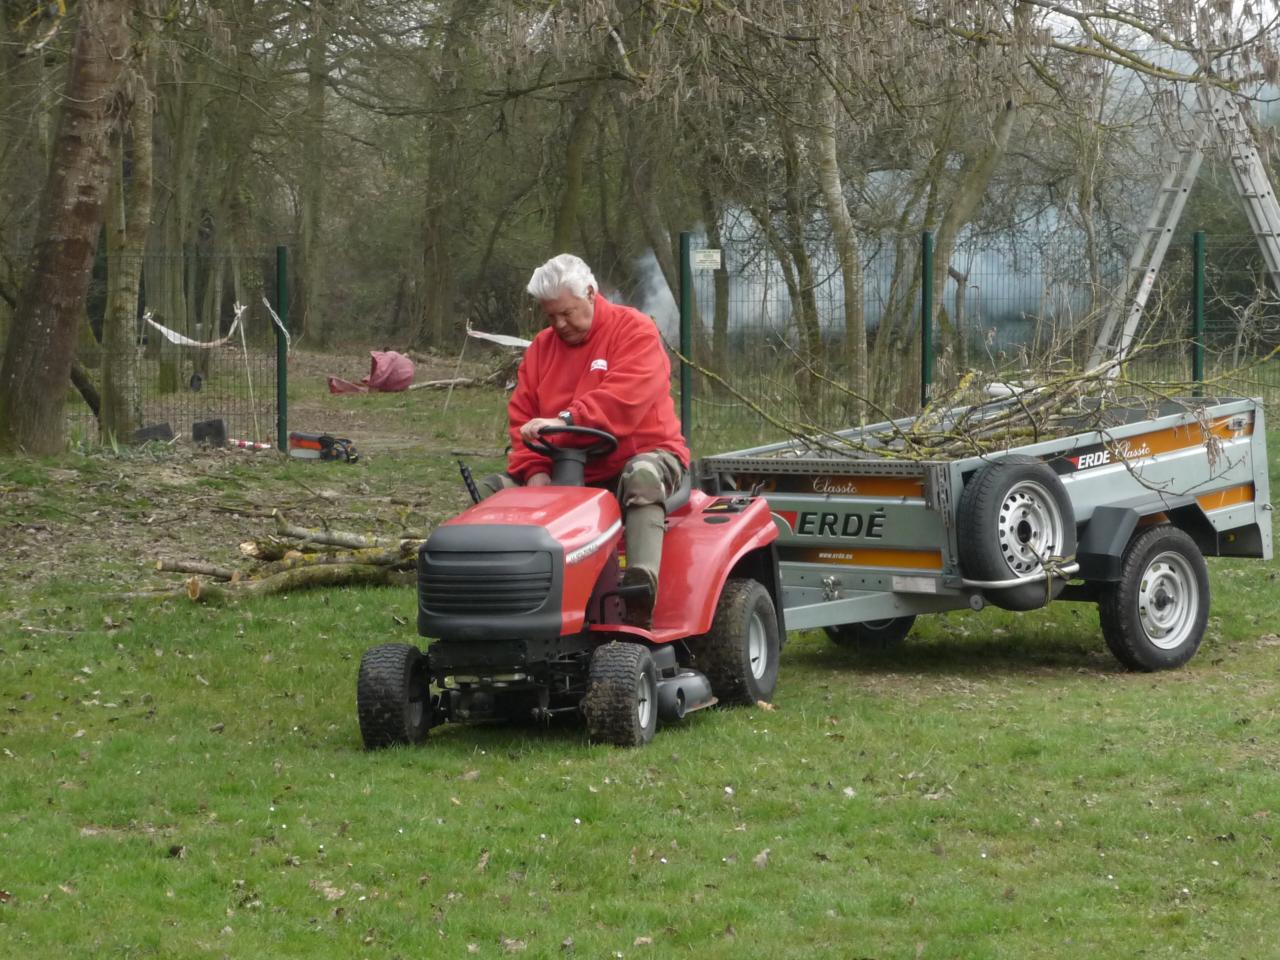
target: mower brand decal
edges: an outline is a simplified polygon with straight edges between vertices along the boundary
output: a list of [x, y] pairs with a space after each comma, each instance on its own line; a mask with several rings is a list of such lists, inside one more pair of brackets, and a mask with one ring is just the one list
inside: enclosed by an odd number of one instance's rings
[[593, 372], [598, 370], [607, 372], [608, 368], [607, 360], [603, 358], [598, 358], [591, 361], [589, 372]]
[[566, 555], [566, 564], [571, 565], [579, 562], [597, 552], [611, 541], [621, 529], [621, 520], [617, 520], [602, 534], [583, 546]]

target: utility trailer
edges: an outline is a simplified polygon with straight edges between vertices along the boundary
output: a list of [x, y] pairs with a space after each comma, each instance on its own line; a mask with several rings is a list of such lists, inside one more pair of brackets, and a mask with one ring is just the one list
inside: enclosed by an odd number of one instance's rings
[[905, 637], [917, 615], [993, 604], [1011, 610], [1032, 610], [1056, 599], [1095, 602], [1109, 650], [1128, 668], [1148, 671], [1175, 668], [1189, 661], [1201, 643], [1211, 603], [1204, 556], [1272, 557], [1272, 521], [1263, 405], [1258, 399], [1196, 400], [1167, 401], [1159, 407], [1105, 408], [1079, 418], [1080, 432], [993, 452], [947, 460], [911, 460], [895, 454], [895, 438], [911, 428], [911, 418], [845, 431], [825, 440], [792, 440], [703, 458], [699, 478], [707, 493], [749, 492], [765, 497], [780, 535], [776, 541], [786, 630], [823, 628], [836, 643], [888, 643]]

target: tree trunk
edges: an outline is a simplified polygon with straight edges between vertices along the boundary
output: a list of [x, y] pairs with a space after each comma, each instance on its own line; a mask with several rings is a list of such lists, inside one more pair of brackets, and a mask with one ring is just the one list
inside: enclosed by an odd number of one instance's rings
[[612, 130], [608, 135], [603, 133], [596, 138], [596, 183], [598, 199], [599, 236], [597, 241], [598, 251], [596, 255], [599, 261], [595, 269], [601, 275], [616, 278], [625, 268], [629, 273], [629, 261], [624, 260], [617, 220], [613, 212], [622, 205], [616, 196], [616, 187], [622, 178], [613, 176], [606, 155], [606, 141], [617, 143], [616, 130]]
[[458, 261], [464, 256], [457, 251], [463, 224], [474, 214], [470, 200], [467, 158], [459, 156], [464, 112], [449, 111], [463, 93], [454, 83], [455, 73], [464, 67], [471, 50], [466, 41], [472, 35], [476, 23], [487, 11], [488, 4], [471, 0], [453, 0], [442, 36], [443, 48], [449, 52], [445, 70], [432, 93], [438, 114], [428, 123], [424, 135], [425, 170], [422, 179], [425, 200], [421, 232], [422, 252], [421, 302], [410, 344], [414, 349], [447, 348], [453, 335], [462, 329], [454, 310], [458, 294]]
[[302, 140], [303, 149], [301, 195], [301, 288], [297, 312], [301, 330], [310, 332], [319, 347], [329, 346], [333, 332], [324, 316], [322, 291], [323, 263], [321, 232], [325, 200], [323, 139], [326, 116], [327, 45], [329, 34], [329, 7], [321, 0], [314, 0], [311, 12], [307, 53], [307, 98]]
[[0, 166], [0, 285], [0, 344], [4, 343], [21, 284], [19, 258], [6, 255], [7, 251], [20, 251], [29, 247], [28, 218], [16, 215], [30, 197], [38, 194], [46, 169], [46, 141], [35, 134], [35, 126], [47, 113], [40, 91], [44, 57], [22, 57], [21, 44], [9, 21], [21, 18], [14, 5], [0, 5]]
[[444, 349], [448, 322], [455, 296], [456, 280], [449, 248], [448, 200], [441, 195], [433, 195], [429, 192], [423, 220], [423, 280], [425, 297], [411, 345], [415, 349]]
[[[792, 259], [792, 250], [778, 233], [774, 225], [771, 211], [764, 205], [757, 207], [749, 207], [752, 216], [763, 232], [767, 245], [780, 266], [789, 299], [793, 312], [797, 310], [802, 298], [800, 283], [796, 269]], [[759, 350], [764, 344], [747, 342], [743, 347], [748, 352]], [[770, 333], [767, 328], [761, 330], [762, 337], [769, 337]]]
[[795, 130], [785, 121], [782, 125], [782, 137], [786, 176], [785, 195], [787, 234], [787, 245], [796, 270], [799, 300], [793, 302], [793, 314], [797, 322], [802, 347], [801, 352], [807, 362], [816, 365], [822, 361], [823, 346], [815, 293], [816, 282], [810, 257], [805, 243], [806, 207], [801, 191], [800, 178], [802, 170]]
[[658, 201], [658, 191], [655, 187], [654, 176], [655, 163], [650, 157], [646, 145], [651, 132], [627, 117], [624, 105], [616, 97], [613, 102], [614, 112], [625, 142], [623, 159], [626, 179], [633, 204], [640, 223], [643, 238], [653, 252], [659, 268], [672, 295], [678, 303], [680, 268]]
[[[844, 348], [847, 370], [844, 380], [850, 391], [858, 397], [867, 398], [867, 355], [863, 287], [863, 273], [859, 247], [852, 220], [845, 200], [837, 153], [834, 124], [837, 107], [834, 90], [824, 78], [816, 81], [816, 123], [814, 135], [818, 180], [839, 263], [843, 290]], [[860, 420], [863, 412], [860, 403], [858, 409], [849, 411]]]
[[[162, 85], [168, 92], [164, 102], [164, 132], [158, 142], [171, 144], [163, 154], [162, 172], [158, 180], [171, 184], [166, 201], [160, 211], [156, 234], [160, 245], [158, 259], [148, 261], [146, 283], [148, 306], [154, 311], [157, 321], [181, 333], [195, 336], [189, 304], [198, 303], [187, 266], [193, 255], [192, 211], [200, 160], [200, 140], [210, 93], [206, 82], [209, 69], [204, 58], [200, 58], [185, 76], [181, 64], [174, 67], [178, 74], [171, 83]], [[159, 358], [157, 387], [161, 393], [175, 392], [179, 387], [180, 349], [152, 330], [149, 336], [148, 357]]]
[[1012, 95], [1002, 106], [988, 142], [976, 155], [971, 155], [963, 166], [961, 176], [951, 192], [951, 198], [937, 231], [935, 242], [935, 258], [939, 269], [934, 270], [932, 298], [936, 304], [939, 300], [948, 274], [959, 233], [972, 217], [986, 193], [998, 164], [1007, 151], [1010, 135], [1018, 111]]
[[154, 71], [150, 68], [152, 54], [143, 41], [142, 89], [131, 106], [132, 150], [131, 175], [126, 189], [123, 174], [124, 135], [119, 138], [120, 147], [113, 185], [111, 212], [107, 238], [114, 259], [109, 258], [109, 294], [103, 329], [103, 359], [101, 431], [104, 437], [129, 438], [141, 424], [142, 412], [138, 377], [137, 312], [143, 260], [151, 221], [153, 156]]
[[117, 81], [130, 52], [127, 19], [132, 5], [124, 0], [81, 0], [74, 48], [55, 144], [54, 159], [43, 194], [32, 268], [23, 289], [0, 368], [0, 447], [19, 447], [34, 453], [52, 453], [63, 447], [64, 409], [77, 329], [84, 315], [85, 301], [101, 225], [110, 163], [109, 138], [115, 115]]
[[599, 84], [593, 84], [579, 96], [579, 104], [573, 118], [565, 147], [564, 183], [556, 219], [551, 249], [557, 253], [570, 251], [578, 223], [583, 181], [584, 155], [595, 127], [595, 116], [601, 88]]
[[722, 250], [721, 267], [715, 271], [713, 280], [715, 301], [712, 323], [711, 358], [707, 366], [723, 375], [728, 368], [727, 361], [729, 346], [729, 283], [728, 266], [720, 230], [720, 213], [709, 189], [705, 187], [700, 191], [705, 226], [709, 245]]

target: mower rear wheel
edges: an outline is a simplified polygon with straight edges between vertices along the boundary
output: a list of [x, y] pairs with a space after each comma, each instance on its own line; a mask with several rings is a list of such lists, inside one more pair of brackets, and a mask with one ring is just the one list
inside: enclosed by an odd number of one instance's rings
[[912, 628], [916, 619], [914, 615], [848, 624], [833, 625], [824, 628], [826, 634], [837, 645], [853, 649], [872, 650], [886, 650], [897, 646], [904, 640]]
[[690, 644], [696, 657], [695, 666], [707, 675], [715, 695], [722, 704], [754, 705], [758, 701], [770, 702], [777, 682], [780, 638], [776, 613], [772, 598], [766, 588], [755, 579], [730, 579], [726, 583], [719, 599], [710, 631]]
[[370, 649], [362, 656], [357, 683], [357, 709], [362, 740], [366, 749], [376, 749], [397, 744], [417, 744], [424, 741], [432, 724], [433, 708], [427, 672], [426, 658], [417, 647], [406, 644], [383, 644]]
[[636, 643], [614, 641], [596, 648], [591, 657], [589, 683], [583, 706], [589, 737], [594, 742], [630, 747], [646, 745], [653, 739], [657, 724], [657, 670], [648, 648]]

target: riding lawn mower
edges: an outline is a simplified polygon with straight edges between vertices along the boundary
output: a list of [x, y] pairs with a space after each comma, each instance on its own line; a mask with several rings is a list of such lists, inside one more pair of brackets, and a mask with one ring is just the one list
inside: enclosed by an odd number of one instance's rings
[[667, 528], [651, 623], [647, 628], [627, 623], [627, 600], [644, 586], [622, 585], [626, 559], [621, 505], [611, 491], [584, 485], [585, 462], [616, 450], [615, 436], [592, 428], [568, 425], [544, 428], [529, 447], [552, 460], [550, 485], [503, 489], [434, 529], [418, 557], [418, 631], [427, 647], [392, 642], [371, 648], [362, 657], [356, 686], [361, 737], [367, 748], [421, 743], [431, 728], [446, 722], [533, 719], [582, 714], [591, 741], [627, 747], [651, 741], [659, 721], [672, 722], [715, 703], [750, 705], [772, 699], [784, 634], [775, 540], [778, 534], [765, 500], [743, 495], [709, 495], [692, 487], [689, 475], [665, 502]]

